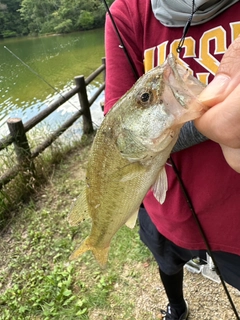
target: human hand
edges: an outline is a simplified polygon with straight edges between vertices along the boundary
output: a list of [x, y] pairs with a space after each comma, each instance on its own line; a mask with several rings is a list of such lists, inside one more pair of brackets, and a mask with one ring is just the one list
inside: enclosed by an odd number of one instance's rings
[[210, 139], [220, 144], [226, 160], [231, 167], [238, 172], [240, 172], [240, 37], [238, 37], [230, 46], [224, 55], [221, 62], [217, 73], [214, 79], [203, 91], [200, 95], [199, 98], [209, 109], [204, 115], [195, 121], [195, 125], [199, 131]]

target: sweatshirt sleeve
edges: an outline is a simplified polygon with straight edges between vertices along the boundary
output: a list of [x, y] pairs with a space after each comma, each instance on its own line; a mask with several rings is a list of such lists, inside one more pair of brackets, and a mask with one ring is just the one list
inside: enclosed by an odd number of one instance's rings
[[[105, 44], [106, 66], [106, 81], [105, 98], [104, 113], [106, 114], [115, 103], [119, 99], [133, 86], [137, 79], [132, 70], [132, 66], [130, 64], [122, 47], [109, 15], [106, 15], [105, 32]], [[143, 73], [143, 51], [140, 47], [136, 34], [138, 26], [132, 25], [131, 10], [125, 2], [124, 0], [119, 0], [121, 1], [114, 2], [110, 9], [119, 32], [122, 38], [125, 47], [134, 65], [134, 67], [137, 71], [139, 78]], [[132, 14], [137, 14], [136, 12]]]
[[190, 121], [186, 123], [181, 129], [179, 137], [172, 151], [172, 153], [177, 152], [183, 150], [187, 148], [195, 145], [208, 140], [208, 138], [201, 134], [196, 128], [193, 121]]

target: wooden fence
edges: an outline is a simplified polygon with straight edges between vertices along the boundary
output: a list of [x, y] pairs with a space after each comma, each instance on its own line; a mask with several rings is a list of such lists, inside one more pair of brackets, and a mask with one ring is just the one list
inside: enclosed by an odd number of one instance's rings
[[[90, 76], [85, 79], [83, 75], [75, 77], [75, 87], [62, 95], [37, 115], [29, 120], [23, 125], [21, 118], [12, 118], [8, 119], [7, 123], [10, 133], [10, 134], [0, 140], [0, 151], [6, 148], [13, 143], [17, 159], [17, 164], [6, 172], [0, 179], [0, 189], [14, 178], [21, 170], [34, 171], [34, 166], [33, 159], [35, 158], [49, 146], [78, 119], [82, 116], [83, 120], [83, 133], [91, 133], [93, 130], [90, 108], [93, 103], [105, 88], [105, 57], [102, 60], [102, 65], [93, 72]], [[54, 132], [47, 137], [48, 138], [33, 150], [30, 149], [26, 134], [29, 131], [42, 121], [65, 102], [66, 102], [76, 94], [78, 94], [80, 105], [80, 109], [69, 119], [65, 122]], [[87, 87], [100, 73], [103, 73], [103, 83], [91, 98], [88, 98], [87, 91]]]

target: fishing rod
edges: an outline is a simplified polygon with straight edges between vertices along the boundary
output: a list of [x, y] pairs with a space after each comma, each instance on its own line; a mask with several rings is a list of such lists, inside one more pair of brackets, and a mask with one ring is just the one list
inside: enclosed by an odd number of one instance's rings
[[[69, 99], [67, 100], [61, 92], [61, 91], [57, 89], [52, 85], [42, 76], [38, 73], [26, 63], [19, 57], [6, 46], [4, 46], [4, 50], [5, 49], [19, 61], [35, 75], [45, 83], [52, 89], [62, 97], [60, 98], [62, 98], [77, 110], [79, 110], [80, 109], [69, 100]], [[95, 126], [98, 127], [100, 126], [93, 121], [92, 121]]]
[[[40, 79], [52, 89], [61, 96], [64, 100], [66, 99], [63, 94], [62, 94], [60, 90], [57, 89], [52, 85], [42, 76], [38, 73], [26, 63], [12, 51], [6, 46], [4, 46], [4, 50], [5, 49], [13, 56], [19, 61], [28, 69], [35, 75]], [[69, 100], [68, 99], [69, 104], [73, 106], [75, 109], [80, 110]]]
[[136, 79], [136, 81], [139, 77], [137, 70], [133, 62], [131, 57], [126, 48], [121, 35], [113, 17], [110, 11], [110, 9], [106, 1], [107, 0], [102, 0], [105, 6], [106, 10], [108, 13], [112, 23], [114, 27], [114, 29], [120, 42], [119, 48], [123, 49], [123, 50], [130, 65], [132, 69], [132, 71]]
[[[215, 267], [216, 272], [220, 279], [222, 285], [235, 315], [237, 320], [240, 320], [237, 310], [229, 292], [221, 274], [220, 270], [214, 256], [209, 243], [206, 235], [199, 220], [195, 210], [193, 204], [178, 170], [171, 156], [170, 161], [184, 195], [185, 199], [197, 225], [200, 233], [204, 241], [207, 251], [213, 262]], [[106, 0], [101, 0], [103, 1], [112, 23], [115, 31], [119, 39], [120, 43], [120, 48], [123, 48], [126, 55], [127, 59], [131, 66], [132, 70], [136, 70], [135, 66], [127, 51], [122, 38], [119, 31]], [[178, 46], [176, 50], [178, 54], [181, 50], [185, 39], [185, 36], [190, 26], [194, 11], [192, 8], [191, 16], [187, 22], [187, 26], [185, 26], [183, 35]], [[137, 80], [138, 78], [137, 72], [133, 72]], [[193, 9], [194, 7], [195, 1], [193, 0]]]

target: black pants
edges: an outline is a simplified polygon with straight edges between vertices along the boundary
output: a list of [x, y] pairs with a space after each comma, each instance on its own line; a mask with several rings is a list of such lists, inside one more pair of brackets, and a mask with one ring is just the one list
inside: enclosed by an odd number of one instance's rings
[[[184, 264], [190, 260], [195, 257], [206, 257], [206, 250], [190, 250], [182, 248], [176, 245], [172, 242], [167, 239], [161, 234], [160, 234], [151, 220], [145, 209], [141, 207], [139, 213], [139, 217], [140, 231], [139, 229], [140, 238], [143, 242], [149, 249], [152, 253], [156, 260], [160, 268], [164, 273], [168, 275], [172, 275], [177, 273], [183, 268]], [[212, 253], [223, 278], [227, 283], [240, 290], [240, 256], [233, 254], [225, 252], [217, 251], [212, 252]]]

